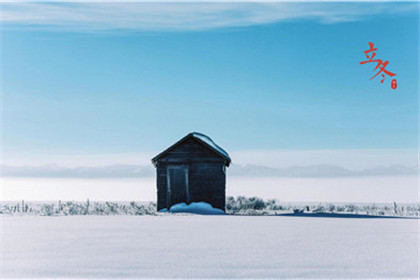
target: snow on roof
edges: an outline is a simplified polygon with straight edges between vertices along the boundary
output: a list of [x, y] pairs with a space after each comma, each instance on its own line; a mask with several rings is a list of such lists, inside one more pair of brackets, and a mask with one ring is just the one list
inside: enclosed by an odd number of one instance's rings
[[195, 132], [191, 133], [192, 136], [204, 142], [218, 152], [223, 155], [230, 161], [231, 161], [230, 157], [226, 151], [215, 143], [211, 138], [201, 133]]
[[209, 137], [201, 133], [196, 132], [192, 132], [159, 154], [152, 159], [152, 162], [155, 166], [157, 161], [160, 158], [169, 151], [187, 139], [191, 137], [193, 137], [207, 146], [222, 157], [226, 159], [226, 165], [229, 166], [231, 162], [231, 159], [227, 152], [219, 146]]

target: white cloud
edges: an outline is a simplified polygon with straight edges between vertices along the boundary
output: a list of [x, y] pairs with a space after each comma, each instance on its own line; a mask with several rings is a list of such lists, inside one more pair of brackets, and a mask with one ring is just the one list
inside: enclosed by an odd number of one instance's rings
[[2, 20], [7, 29], [8, 25], [44, 28], [53, 28], [77, 31], [134, 30], [168, 30], [172, 31], [187, 30], [201, 30], [228, 27], [239, 27], [266, 24], [287, 20], [310, 19], [325, 23], [345, 22], [362, 20], [374, 15], [403, 13], [418, 10], [418, 4], [414, 3], [397, 4], [387, 3], [254, 3], [121, 3], [116, 2], [108, 3], [84, 3], [75, 2], [71, 3], [2, 3]]

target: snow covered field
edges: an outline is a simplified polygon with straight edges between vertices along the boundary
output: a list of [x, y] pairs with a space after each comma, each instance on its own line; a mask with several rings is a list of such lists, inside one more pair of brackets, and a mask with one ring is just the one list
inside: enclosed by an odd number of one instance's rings
[[178, 214], [163, 216], [63, 216], [55, 217], [33, 216], [0, 216], [2, 223], [2, 277], [115, 277], [197, 277], [260, 278], [264, 277], [321, 278], [418, 278], [419, 220], [414, 219], [360, 218], [322, 218], [263, 216], [207, 216]]

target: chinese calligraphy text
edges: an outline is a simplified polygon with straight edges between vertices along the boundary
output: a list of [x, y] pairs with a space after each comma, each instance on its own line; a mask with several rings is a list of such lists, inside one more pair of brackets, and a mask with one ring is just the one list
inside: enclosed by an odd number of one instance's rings
[[[396, 76], [396, 74], [389, 71], [389, 70], [385, 69], [389, 63], [389, 61], [384, 61], [380, 59], [374, 59], [376, 55], [377, 48], [375, 48], [373, 43], [369, 42], [369, 46], [370, 48], [364, 52], [365, 55], [367, 59], [368, 60], [360, 62], [360, 64], [372, 63], [376, 63], [376, 68], [375, 66], [374, 71], [378, 71], [374, 76], [370, 78], [370, 80], [375, 79], [373, 78], [377, 77], [380, 73], [382, 78], [381, 83], [383, 83], [385, 79], [386, 75], [392, 77]], [[397, 86], [397, 82], [395, 78], [394, 78], [391, 83], [391, 88], [395, 90]]]

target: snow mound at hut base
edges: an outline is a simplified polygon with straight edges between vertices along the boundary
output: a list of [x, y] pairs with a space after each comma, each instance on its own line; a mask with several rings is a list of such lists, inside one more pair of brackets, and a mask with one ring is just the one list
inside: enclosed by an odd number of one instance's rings
[[[177, 213], [189, 213], [205, 215], [224, 215], [225, 213], [224, 211], [220, 209], [214, 208], [209, 203], [203, 202], [193, 202], [189, 204], [183, 203], [176, 204], [171, 207], [168, 212]], [[158, 212], [167, 212], [166, 208]]]

